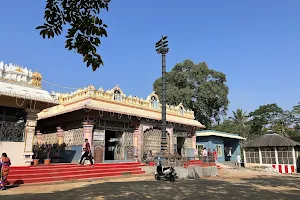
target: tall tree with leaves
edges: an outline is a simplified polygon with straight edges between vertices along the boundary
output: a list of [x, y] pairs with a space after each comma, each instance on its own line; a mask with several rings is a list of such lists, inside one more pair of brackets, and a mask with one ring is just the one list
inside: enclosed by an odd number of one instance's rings
[[[185, 107], [194, 111], [196, 119], [209, 128], [214, 121], [220, 122], [220, 115], [225, 115], [226, 113], [229, 102], [227, 97], [229, 90], [226, 84], [226, 75], [220, 72], [208, 68], [207, 64], [204, 62], [196, 64], [190, 60], [185, 60], [184, 62], [177, 64], [171, 71], [166, 73], [167, 87], [167, 103], [171, 105], [177, 105], [182, 102]], [[161, 99], [162, 89], [162, 81], [160, 77], [153, 83], [154, 90]]]
[[282, 115], [284, 112], [282, 108], [278, 107], [278, 105], [274, 103], [273, 104], [269, 104], [260, 106], [259, 108], [249, 114], [251, 126], [251, 133], [256, 134], [263, 134], [273, 125], [278, 122], [278, 120]]
[[246, 121], [247, 123], [248, 117], [246, 114], [246, 112], [245, 112], [241, 109], [237, 109], [236, 111], [232, 111], [233, 115], [234, 116], [229, 119], [231, 119], [238, 124], [245, 125]]
[[93, 71], [100, 67], [100, 65], [104, 65], [102, 58], [97, 52], [97, 48], [101, 43], [100, 38], [104, 36], [107, 37], [107, 33], [106, 30], [107, 26], [98, 16], [102, 10], [108, 11], [108, 4], [111, 0], [47, 0], [44, 15], [45, 23], [37, 28], [40, 32], [43, 38], [53, 38], [62, 34], [63, 32], [63, 28], [67, 27], [67, 31], [65, 48], [75, 51], [83, 56], [83, 61], [87, 63], [87, 67], [92, 66]]

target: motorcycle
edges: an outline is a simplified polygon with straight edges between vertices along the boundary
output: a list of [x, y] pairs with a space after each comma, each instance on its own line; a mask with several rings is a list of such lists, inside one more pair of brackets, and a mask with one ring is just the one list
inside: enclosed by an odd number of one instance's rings
[[157, 180], [161, 180], [163, 178], [172, 182], [174, 182], [177, 177], [177, 175], [174, 168], [172, 167], [167, 167], [163, 168], [160, 163], [159, 162], [155, 173], [155, 179]]

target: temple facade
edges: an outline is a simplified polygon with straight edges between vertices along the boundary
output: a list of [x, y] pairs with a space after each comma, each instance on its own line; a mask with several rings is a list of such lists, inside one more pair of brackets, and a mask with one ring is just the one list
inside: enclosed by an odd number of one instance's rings
[[30, 165], [32, 161], [32, 146], [35, 133], [35, 129], [37, 122], [37, 113], [44, 109], [58, 104], [58, 97], [54, 95], [50, 95], [50, 93], [42, 89], [42, 78], [41, 74], [19, 66], [11, 64], [7, 65], [0, 61], [0, 152], [6, 152], [12, 160], [13, 165]]
[[[81, 154], [82, 145], [86, 137], [93, 147], [95, 162], [118, 161], [129, 161], [131, 160], [144, 161], [150, 151], [154, 154], [160, 152], [161, 138], [161, 105], [158, 97], [154, 92], [148, 96], [146, 100], [136, 97], [125, 95], [118, 85], [111, 90], [105, 91], [101, 88], [97, 90], [93, 85], [88, 87], [78, 90], [70, 94], [58, 94], [59, 100], [59, 105], [42, 110], [38, 115], [38, 124], [39, 134], [34, 142], [43, 143], [41, 142], [54, 143], [55, 141], [64, 142], [73, 151], [74, 156], [71, 162], [77, 162]], [[167, 131], [168, 153], [192, 157], [195, 155], [196, 145], [196, 140], [195, 131], [204, 127], [200, 122], [194, 120], [194, 112], [186, 109], [180, 104], [176, 106], [171, 106], [167, 105]]]
[[[107, 91], [90, 86], [70, 93], [49, 93], [41, 88], [42, 74], [11, 64], [7, 65], [1, 62], [0, 67], [0, 118], [1, 122], [0, 141], [0, 151], [8, 154], [12, 160], [14, 165], [28, 165], [32, 164], [33, 144], [65, 144], [68, 153], [67, 158], [61, 159], [62, 162], [77, 162], [81, 155], [83, 141], [87, 138], [92, 146], [95, 163], [121, 161], [145, 161], [149, 152], [153, 154], [160, 152], [161, 138], [161, 106], [158, 96], [153, 92], [145, 100], [134, 96], [126, 96], [119, 86]], [[168, 153], [181, 155], [187, 157], [193, 157], [196, 153], [196, 131], [204, 127], [201, 123], [195, 120], [193, 111], [185, 109], [184, 105], [180, 104], [175, 106], [167, 105], [167, 137]]]

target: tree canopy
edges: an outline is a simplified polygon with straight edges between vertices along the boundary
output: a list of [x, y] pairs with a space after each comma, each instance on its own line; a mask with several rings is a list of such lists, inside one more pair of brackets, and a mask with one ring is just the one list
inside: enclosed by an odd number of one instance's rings
[[53, 38], [62, 34], [65, 27], [67, 31], [65, 46], [68, 50], [74, 50], [83, 56], [83, 61], [87, 63], [87, 67], [92, 66], [93, 72], [102, 65], [104, 65], [102, 58], [97, 52], [97, 48], [101, 43], [100, 38], [104, 36], [107, 37], [107, 30], [106, 32], [107, 25], [103, 23], [102, 19], [98, 17], [100, 11], [104, 10], [108, 11], [108, 4], [111, 0], [47, 0], [44, 15], [45, 23], [42, 25], [37, 27], [36, 29], [40, 30], [40, 34], [44, 38]]
[[[176, 65], [172, 70], [166, 74], [167, 86], [167, 103], [170, 105], [177, 105], [182, 102], [185, 108], [193, 110], [195, 113], [195, 118], [209, 128], [213, 122], [220, 122], [220, 115], [225, 115], [226, 113], [229, 102], [227, 97], [229, 90], [226, 84], [226, 75], [221, 72], [208, 68], [207, 64], [203, 62], [196, 64], [190, 60], [186, 60]], [[162, 81], [160, 77], [153, 83], [154, 90], [158, 95], [161, 100], [162, 93]]]
[[284, 110], [277, 105], [278, 104], [273, 103], [273, 104], [260, 105], [257, 109], [247, 115], [248, 114], [240, 109], [232, 113], [234, 117], [230, 117], [229, 119], [225, 119], [222, 123], [215, 125], [212, 129], [225, 132], [236, 133], [250, 140], [258, 135], [266, 134], [268, 130], [276, 131], [275, 132], [284, 136], [289, 137], [300, 142], [300, 103], [294, 106], [292, 110]]

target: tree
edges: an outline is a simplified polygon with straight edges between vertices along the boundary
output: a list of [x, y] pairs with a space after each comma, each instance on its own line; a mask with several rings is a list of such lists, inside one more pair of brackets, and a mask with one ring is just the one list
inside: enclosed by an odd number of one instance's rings
[[241, 109], [237, 109], [237, 111], [233, 111], [232, 114], [233, 112], [233, 118], [231, 117], [232, 120], [239, 124], [244, 125], [245, 125], [246, 121], [247, 123], [248, 118], [246, 114], [246, 112], [245, 112]]
[[[220, 122], [220, 115], [225, 115], [226, 113], [229, 102], [227, 98], [229, 89], [226, 83], [226, 75], [222, 73], [208, 68], [207, 64], [204, 62], [196, 64], [190, 60], [186, 60], [183, 62], [175, 65], [175, 66], [171, 71], [166, 73], [167, 87], [167, 103], [170, 105], [177, 105], [182, 102], [185, 108], [193, 110], [195, 113], [195, 118], [203, 124], [210, 127], [214, 121]], [[153, 86], [160, 99], [162, 94], [162, 81], [160, 77], [154, 82]]]
[[261, 106], [257, 109], [249, 114], [251, 126], [251, 131], [249, 131], [253, 134], [264, 134], [273, 123], [274, 125], [277, 119], [278, 121], [278, 118], [283, 112], [282, 108], [278, 107], [277, 104], [266, 104], [268, 105], [263, 105]]
[[96, 48], [101, 44], [100, 38], [104, 36], [107, 37], [107, 33], [106, 30], [107, 26], [98, 16], [101, 10], [108, 10], [108, 4], [111, 0], [47, 0], [44, 16], [45, 22], [43, 25], [37, 27], [36, 29], [40, 30], [40, 34], [44, 38], [53, 38], [62, 34], [63, 28], [67, 27], [68, 31], [67, 31], [65, 48], [69, 50], [74, 50], [83, 56], [83, 61], [87, 63], [87, 67], [92, 66], [93, 71], [100, 67], [100, 65], [104, 65], [103, 61]]
[[238, 110], [231, 112], [233, 113], [233, 117], [229, 117], [229, 119], [225, 119], [221, 124], [218, 124], [212, 127], [212, 129], [223, 132], [239, 134], [241, 136], [248, 139], [250, 131], [250, 127], [246, 113], [241, 109], [236, 109]]

